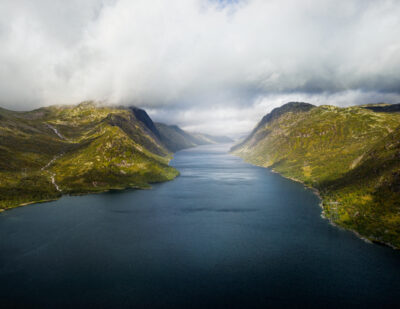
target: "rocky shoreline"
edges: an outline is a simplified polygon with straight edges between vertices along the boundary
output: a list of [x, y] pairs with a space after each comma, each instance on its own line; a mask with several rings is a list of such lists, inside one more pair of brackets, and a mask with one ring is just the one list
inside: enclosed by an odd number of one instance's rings
[[348, 231], [352, 232], [354, 234], [360, 239], [367, 243], [372, 244], [378, 244], [383, 245], [395, 250], [400, 250], [397, 247], [389, 243], [385, 242], [375, 239], [371, 239], [367, 237], [362, 235], [357, 231], [353, 229], [349, 229], [341, 226], [339, 225], [334, 221], [330, 218], [326, 217], [325, 214], [323, 204], [324, 199], [321, 195], [318, 189], [315, 188], [307, 185], [302, 181], [291, 177], [285, 176], [278, 172], [272, 169], [268, 168], [271, 172], [278, 174], [283, 177], [302, 184], [306, 188], [311, 190], [320, 200], [320, 201], [319, 205], [322, 210], [321, 213], [321, 218], [328, 220], [331, 225], [337, 228]]
[[[357, 236], [360, 239], [367, 243], [372, 244], [377, 244], [386, 246], [394, 250], [399, 250], [399, 248], [395, 246], [390, 243], [385, 242], [375, 239], [371, 239], [367, 237], [362, 235], [357, 231], [353, 229], [349, 229], [341, 226], [331, 219], [325, 216], [323, 204], [324, 199], [321, 194], [319, 190], [313, 187], [307, 185], [302, 181], [298, 179], [288, 176], [282, 174], [270, 167], [266, 167], [261, 165], [254, 164], [242, 158], [245, 162], [256, 166], [264, 168], [287, 179], [300, 183], [306, 188], [312, 191], [320, 200], [319, 206], [321, 209], [321, 218], [327, 220], [333, 226], [340, 229], [351, 232]], [[235, 155], [239, 157], [241, 156]]]

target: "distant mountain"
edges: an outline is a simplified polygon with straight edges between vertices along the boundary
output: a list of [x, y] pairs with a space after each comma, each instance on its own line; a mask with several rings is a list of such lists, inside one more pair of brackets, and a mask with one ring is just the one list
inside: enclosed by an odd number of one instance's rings
[[168, 125], [161, 123], [156, 123], [156, 127], [160, 133], [161, 139], [166, 147], [173, 152], [187, 148], [193, 147], [200, 144], [192, 135], [186, 132], [177, 126], [175, 125]]
[[175, 125], [168, 125], [161, 123], [156, 123], [156, 128], [160, 133], [161, 139], [166, 146], [170, 151], [175, 152], [179, 150], [196, 146], [208, 144], [227, 143], [234, 141], [228, 137], [224, 136], [215, 136], [206, 134], [198, 133], [193, 133], [187, 132], [183, 130], [179, 127]]
[[394, 104], [386, 104], [382, 103], [380, 104], [371, 104], [360, 106], [363, 107], [363, 108], [372, 110], [376, 112], [389, 112], [387, 113], [396, 112], [400, 112], [400, 103]]
[[199, 133], [189, 133], [193, 136], [198, 139], [199, 143], [206, 144], [213, 144], [226, 143], [230, 143], [235, 142], [230, 137], [219, 135], [214, 135]]
[[250, 135], [241, 143], [232, 148], [233, 153], [256, 165], [269, 167], [287, 177], [303, 182], [307, 185], [318, 189], [323, 201], [322, 205], [324, 215], [332, 221], [341, 226], [355, 231], [373, 241], [385, 243], [400, 248], [400, 116], [397, 105], [368, 105], [345, 108], [330, 106], [321, 106], [317, 107], [307, 103], [290, 103], [274, 110], [263, 118]]

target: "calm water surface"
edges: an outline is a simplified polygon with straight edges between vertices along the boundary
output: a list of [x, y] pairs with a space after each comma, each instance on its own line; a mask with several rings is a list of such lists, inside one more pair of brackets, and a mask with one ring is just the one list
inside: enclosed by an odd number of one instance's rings
[[177, 153], [171, 164], [180, 170], [181, 176], [170, 182], [154, 185], [153, 190], [130, 190], [122, 192], [63, 198], [58, 201], [18, 208], [0, 214], [0, 308], [45, 308], [181, 308], [332, 307], [375, 307], [400, 305], [400, 253], [385, 247], [365, 243], [349, 232], [337, 229], [321, 218], [318, 198], [300, 184], [283, 178], [264, 169], [244, 163], [240, 159], [227, 154], [228, 145], [198, 147]]

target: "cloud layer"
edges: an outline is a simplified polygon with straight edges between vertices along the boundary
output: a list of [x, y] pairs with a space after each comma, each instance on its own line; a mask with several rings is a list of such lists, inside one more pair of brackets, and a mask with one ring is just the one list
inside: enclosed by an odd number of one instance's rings
[[27, 109], [43, 105], [78, 102], [89, 98], [120, 104], [134, 104], [149, 109], [154, 118], [169, 122], [176, 122], [190, 129], [237, 133], [250, 129], [258, 118], [273, 107], [290, 100], [300, 100], [318, 104], [347, 105], [380, 101], [400, 102], [400, 4], [396, 1], [374, 1], [266, 0], [221, 1], [199, 0], [90, 0], [86, 1], [22, 0], [0, 1], [0, 106], [16, 109]]

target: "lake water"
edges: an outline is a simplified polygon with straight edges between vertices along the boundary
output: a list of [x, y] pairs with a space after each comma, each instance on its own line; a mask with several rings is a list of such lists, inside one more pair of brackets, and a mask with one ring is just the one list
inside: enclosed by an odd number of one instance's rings
[[305, 307], [369, 307], [400, 305], [400, 253], [386, 247], [366, 243], [351, 233], [334, 227], [320, 217], [319, 198], [300, 184], [284, 178], [265, 169], [244, 163], [241, 159], [228, 154], [229, 145], [199, 147], [178, 152], [171, 164], [180, 170], [181, 176], [170, 182], [154, 185], [151, 190], [133, 190], [75, 197], [64, 197], [58, 201], [18, 208], [0, 214], [0, 307], [75, 308], [226, 308]]

